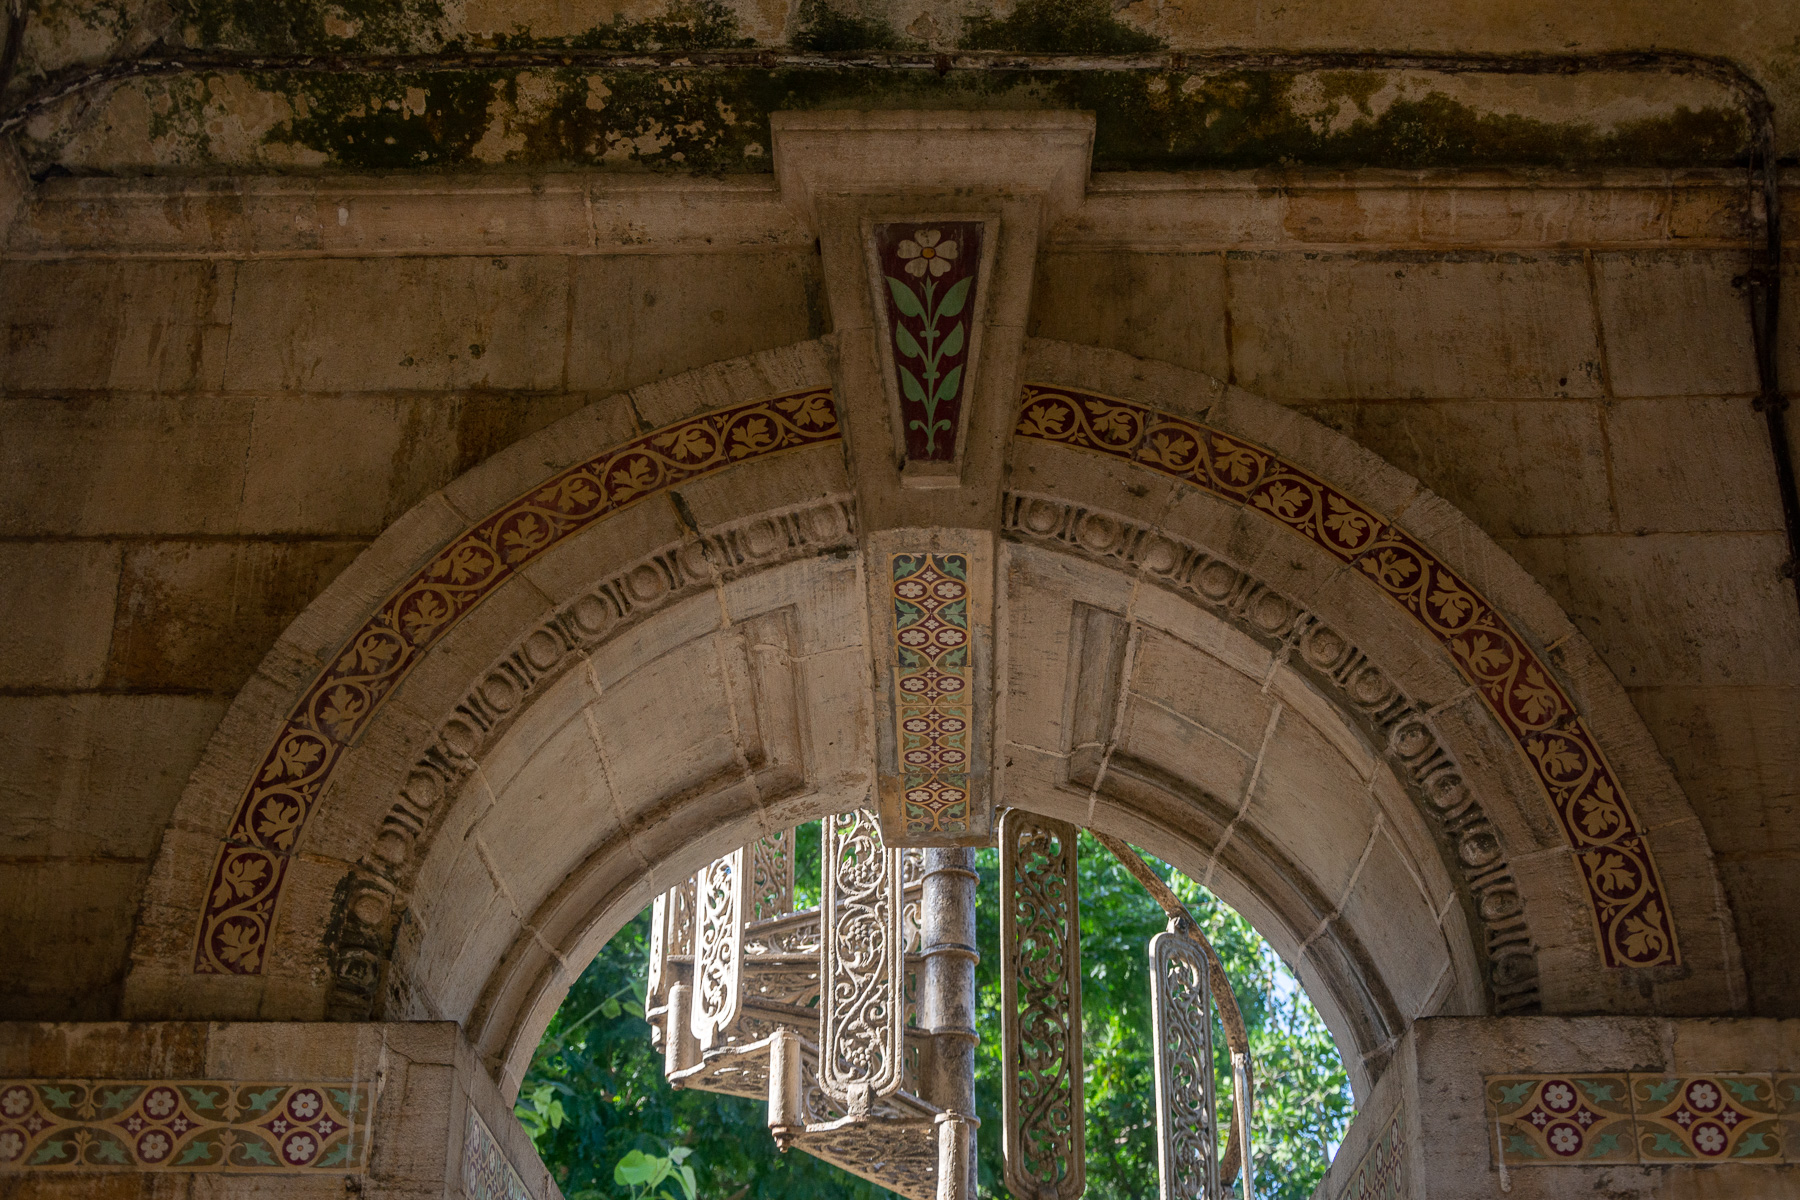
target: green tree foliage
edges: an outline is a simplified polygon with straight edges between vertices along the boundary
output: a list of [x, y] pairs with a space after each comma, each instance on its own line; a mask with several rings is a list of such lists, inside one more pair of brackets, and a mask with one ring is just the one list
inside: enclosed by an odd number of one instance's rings
[[[615, 935], [577, 982], [547, 1031], [534, 1059], [516, 1111], [570, 1200], [609, 1200], [666, 1190], [673, 1200], [688, 1200], [688, 1178], [708, 1200], [875, 1200], [892, 1194], [796, 1151], [783, 1155], [773, 1148], [761, 1102], [668, 1088], [641, 1015], [649, 920], [646, 912]], [[1156, 1194], [1154, 1087], [1152, 1079], [1147, 944], [1167, 919], [1141, 888], [1098, 843], [1083, 835], [1080, 854], [1088, 1196], [1092, 1200], [1138, 1200]], [[1159, 864], [1225, 962], [1249, 1031], [1259, 1079], [1255, 1121], [1257, 1195], [1275, 1200], [1306, 1200], [1322, 1175], [1351, 1115], [1347, 1079], [1330, 1035], [1288, 968], [1248, 923], [1194, 882]], [[997, 853], [984, 850], [979, 918], [982, 1040], [977, 1066], [980, 1177], [983, 1200], [1007, 1197], [1001, 1178]], [[797, 854], [801, 904], [817, 904], [817, 825], [803, 828]], [[1220, 1130], [1229, 1128], [1231, 1100], [1229, 1054], [1214, 1022]]]

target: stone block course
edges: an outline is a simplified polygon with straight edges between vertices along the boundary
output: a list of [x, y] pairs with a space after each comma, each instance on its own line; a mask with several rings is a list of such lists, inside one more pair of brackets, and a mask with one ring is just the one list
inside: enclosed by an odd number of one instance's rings
[[81, 689], [98, 687], [105, 679], [120, 572], [120, 552], [116, 546], [102, 542], [0, 542], [0, 611], [6, 618], [0, 625], [0, 689]]
[[1613, 396], [1724, 395], [1754, 393], [1758, 387], [1747, 296], [1730, 283], [1746, 266], [1743, 252], [1642, 252], [1593, 254], [1596, 305], [1605, 339], [1609, 389]]
[[1295, 255], [1268, 252], [1228, 254], [1233, 372], [1231, 381], [1261, 395], [1282, 400], [1592, 396], [1602, 394], [1601, 363], [1586, 275], [1580, 256], [1563, 254], [1429, 255], [1416, 253]]
[[1222, 254], [1125, 254], [1112, 250], [1060, 250], [1044, 255], [1036, 280], [1028, 336], [1105, 347], [1225, 378], [1231, 370], [1224, 258]]
[[112, 688], [199, 690], [229, 697], [239, 689], [280, 633], [368, 544], [366, 540], [323, 541], [160, 541], [125, 544], [114, 631], [104, 682]]

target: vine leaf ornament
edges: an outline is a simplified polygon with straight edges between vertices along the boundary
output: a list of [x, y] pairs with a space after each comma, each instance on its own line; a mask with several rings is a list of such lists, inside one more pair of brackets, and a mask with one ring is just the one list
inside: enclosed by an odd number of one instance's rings
[[1205, 947], [1184, 933], [1182, 921], [1171, 919], [1168, 929], [1152, 938], [1149, 947], [1158, 1146], [1159, 1200], [1211, 1200], [1220, 1193], [1209, 1002], [1209, 963]]
[[871, 1101], [899, 1090], [903, 1077], [904, 1019], [902, 852], [885, 849], [875, 812], [863, 808], [826, 818], [823, 863], [823, 914], [828, 914], [821, 941], [819, 1082], [825, 1093], [855, 1115], [866, 1115]]
[[1002, 1059], [1005, 1180], [1011, 1195], [1032, 1200], [1075, 1200], [1085, 1189], [1084, 1109], [1077, 861], [1078, 830], [1073, 825], [1013, 809], [1002, 815], [999, 836], [1001, 859]]

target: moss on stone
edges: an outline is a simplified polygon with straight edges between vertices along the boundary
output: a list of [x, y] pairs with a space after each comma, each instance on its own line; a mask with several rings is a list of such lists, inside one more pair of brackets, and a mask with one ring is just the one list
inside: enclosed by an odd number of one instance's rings
[[1144, 52], [1165, 47], [1165, 40], [1118, 20], [1105, 0], [1021, 0], [1004, 18], [981, 13], [966, 20], [960, 46], [970, 50], [1002, 50], [1019, 52], [1109, 54]]
[[802, 0], [797, 12], [798, 28], [792, 40], [796, 49], [817, 52], [891, 50], [900, 46], [900, 40], [891, 26], [885, 21], [865, 18], [838, 10], [824, 0]]

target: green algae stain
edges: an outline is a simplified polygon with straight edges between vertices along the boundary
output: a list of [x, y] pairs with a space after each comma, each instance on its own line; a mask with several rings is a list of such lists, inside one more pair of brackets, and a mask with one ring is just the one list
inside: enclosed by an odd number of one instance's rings
[[1118, 20], [1103, 0], [1022, 0], [1003, 18], [981, 13], [966, 20], [960, 46], [968, 50], [999, 50], [1021, 52], [1083, 54], [1121, 54], [1151, 51], [1166, 47], [1163, 39]]
[[902, 48], [901, 40], [888, 22], [863, 17], [841, 11], [823, 0], [802, 0], [797, 12], [798, 26], [792, 42], [795, 49], [816, 52], [886, 51]]
[[264, 87], [283, 93], [295, 114], [265, 134], [265, 143], [301, 146], [326, 155], [336, 165], [361, 170], [462, 166], [472, 160], [474, 148], [487, 131], [489, 108], [506, 75], [470, 72], [388, 77], [287, 77], [262, 81]]

